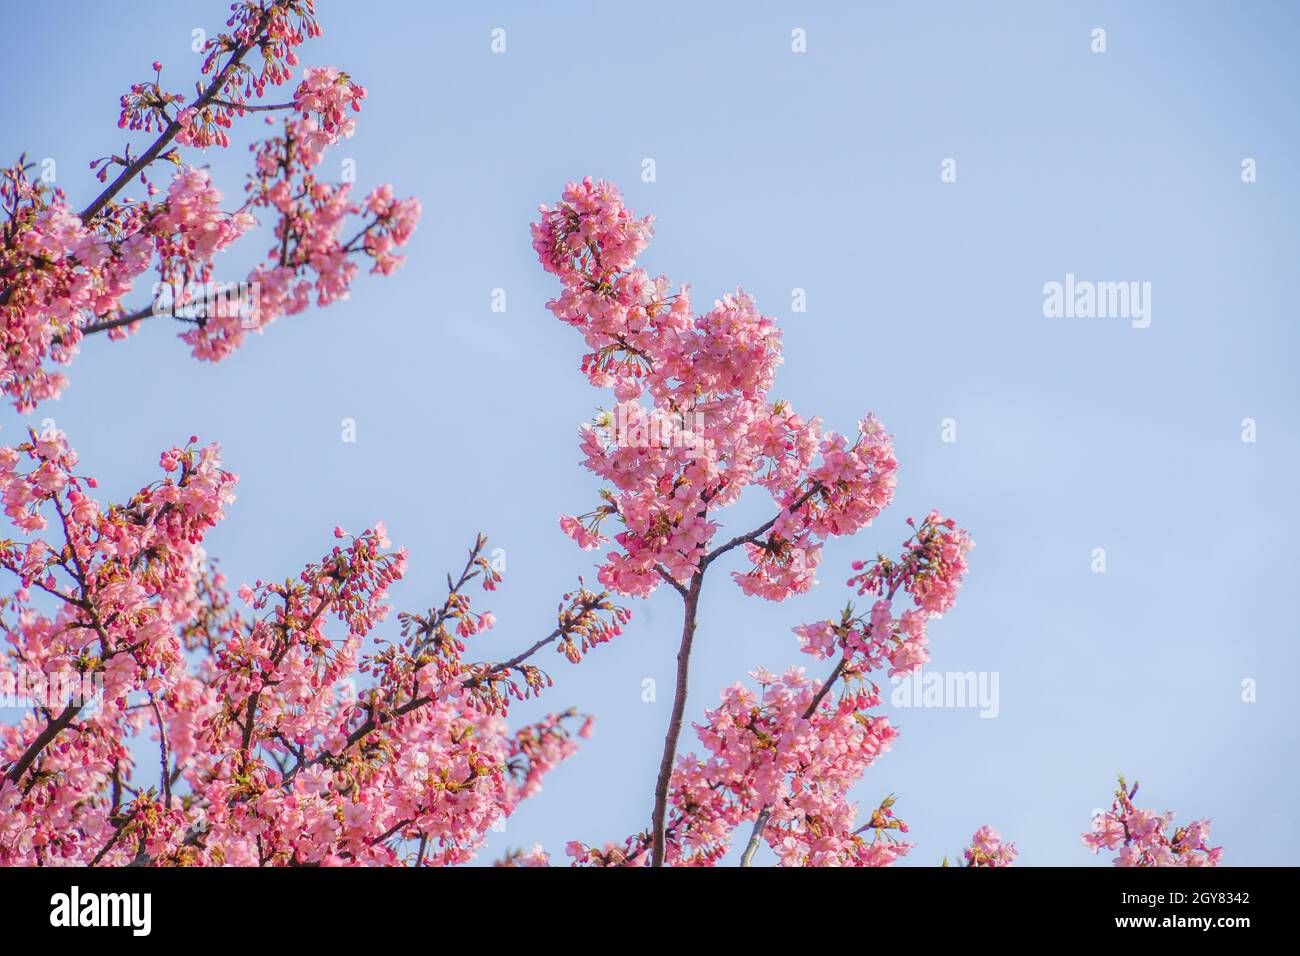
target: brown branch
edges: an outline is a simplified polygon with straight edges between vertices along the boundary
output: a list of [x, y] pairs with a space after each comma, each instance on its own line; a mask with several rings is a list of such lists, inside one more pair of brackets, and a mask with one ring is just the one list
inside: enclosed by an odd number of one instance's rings
[[670, 779], [683, 720], [688, 689], [689, 662], [696, 624], [696, 615], [703, 576], [703, 567], [693, 575], [689, 590], [684, 597], [684, 615], [682, 635], [678, 653], [674, 699], [656, 784], [654, 807], [652, 814], [652, 867], [664, 866], [665, 846], [665, 822]]
[[[755, 541], [773, 527], [780, 516], [779, 514], [751, 532], [736, 537], [708, 553], [701, 563], [702, 569], [714, 560], [738, 546]], [[812, 486], [787, 509], [792, 513], [796, 511], [809, 501], [814, 495], [823, 489], [821, 482], [814, 482]]]
[[227, 108], [242, 112], [257, 112], [287, 110], [296, 109], [296, 104], [292, 102], [280, 104], [242, 104], [219, 99], [212, 99], [211, 105]]
[[847, 664], [847, 652], [841, 658], [808, 707], [803, 714], [803, 719], [809, 721], [834, 683], [842, 674]]
[[[103, 209], [132, 180], [156, 160], [167, 146], [183, 128], [177, 118], [172, 118], [159, 136], [137, 160], [125, 168], [80, 214], [83, 223], [87, 223]], [[264, 10], [255, 29], [247, 42], [235, 48], [226, 64], [217, 74], [191, 106], [199, 111], [212, 104], [246, 55], [259, 44], [271, 20], [268, 10]]]
[[[752, 531], [736, 537], [702, 556], [689, 588], [683, 587], [659, 564], [655, 570], [679, 591], [684, 601], [683, 631], [678, 653], [674, 700], [657, 779], [651, 827], [652, 849], [651, 867], [663, 867], [665, 857], [665, 827], [669, 786], [684, 715], [689, 679], [689, 662], [694, 636], [699, 596], [704, 573], [711, 562], [736, 547], [756, 540], [769, 531], [779, 518], [779, 514]], [[797, 511], [824, 487], [818, 482], [813, 482], [812, 486], [782, 513]]]
[[69, 704], [58, 716], [48, 722], [45, 728], [6, 773], [6, 779], [16, 784], [38, 756], [73, 720], [82, 708], [82, 704]]
[[83, 336], [104, 332], [127, 325], [137, 321], [151, 317], [155, 313], [152, 305], [131, 313], [127, 313], [114, 319], [92, 322], [81, 328]]
[[743, 867], [750, 867], [754, 856], [758, 848], [761, 836], [765, 829], [770, 815], [770, 807], [766, 806], [759, 813], [739, 865]]
[[170, 764], [166, 728], [160, 709], [152, 692], [149, 692], [149, 701], [157, 722], [159, 732], [161, 771], [161, 786], [163, 791], [165, 807], [170, 811], [172, 804]]
[[385, 833], [371, 840], [370, 845], [374, 846], [382, 843], [389, 838], [402, 829], [410, 825], [414, 822], [414, 818], [407, 818], [390, 827]]
[[88, 868], [96, 866], [107, 854], [117, 842], [139, 811], [135, 809], [127, 817], [119, 822], [112, 835], [91, 861], [87, 864]]
[[688, 595], [687, 588], [674, 578], [668, 570], [661, 564], [656, 564], [655, 569], [658, 574], [684, 598]]
[[[361, 741], [380, 726], [380, 720], [373, 713], [351, 733], [337, 752], [324, 751], [309, 761], [299, 763], [281, 780], [281, 787], [289, 784], [300, 770], [319, 765], [338, 757]], [[566, 632], [564, 626], [558, 628], [509, 660], [494, 665], [463, 683], [462, 687], [478, 686], [493, 675], [513, 669], [543, 648], [552, 643]], [[435, 698], [429, 694], [413, 698], [387, 714], [387, 719], [401, 717], [433, 702]]]

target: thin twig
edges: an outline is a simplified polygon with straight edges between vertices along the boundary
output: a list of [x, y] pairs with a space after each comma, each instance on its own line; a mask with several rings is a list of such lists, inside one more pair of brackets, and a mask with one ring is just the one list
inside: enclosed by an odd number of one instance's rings
[[[156, 160], [170, 142], [176, 137], [183, 127], [177, 118], [172, 118], [159, 136], [136, 161], [125, 168], [80, 214], [83, 223], [87, 223], [95, 216], [132, 180]], [[197, 110], [201, 110], [212, 103], [246, 55], [260, 43], [263, 34], [270, 22], [270, 9], [263, 12], [255, 29], [247, 42], [231, 51], [230, 58], [191, 106]]]

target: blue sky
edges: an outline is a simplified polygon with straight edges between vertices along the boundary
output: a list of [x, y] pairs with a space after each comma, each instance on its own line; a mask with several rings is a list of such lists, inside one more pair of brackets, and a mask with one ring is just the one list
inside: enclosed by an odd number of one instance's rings
[[[1018, 844], [1024, 865], [1096, 865], [1078, 838], [1122, 771], [1143, 781], [1144, 805], [1212, 819], [1228, 864], [1289, 864], [1296, 856], [1296, 649], [1297, 401], [1294, 296], [1300, 163], [1297, 9], [1282, 3], [761, 4], [351, 4], [322, 0], [323, 37], [301, 49], [304, 64], [341, 65], [370, 90], [355, 136], [326, 160], [354, 159], [362, 188], [384, 181], [423, 200], [425, 217], [397, 277], [359, 279], [349, 302], [281, 320], [219, 366], [198, 365], [161, 321], [127, 343], [86, 342], [64, 397], [29, 416], [0, 413], [1, 439], [51, 417], [113, 498], [152, 480], [159, 451], [193, 434], [223, 443], [228, 466], [242, 474], [238, 500], [208, 543], [234, 581], [287, 576], [328, 548], [335, 523], [356, 530], [380, 518], [411, 552], [411, 573], [392, 595], [398, 608], [427, 608], [479, 529], [507, 552], [507, 584], [491, 601], [500, 625], [476, 645], [480, 658], [506, 657], [550, 630], [558, 596], [594, 564], [558, 531], [557, 516], [589, 509], [597, 483], [578, 467], [576, 425], [607, 399], [576, 372], [582, 341], [543, 309], [558, 285], [536, 265], [527, 230], [538, 205], [584, 174], [620, 182], [633, 209], [658, 217], [646, 267], [692, 285], [697, 308], [741, 284], [783, 325], [786, 351], [775, 394], [842, 430], [873, 410], [894, 434], [901, 464], [896, 502], [867, 532], [827, 545], [818, 589], [778, 606], [745, 597], [716, 570], [702, 602], [688, 713], [695, 719], [749, 669], [808, 662], [788, 629], [842, 608], [851, 559], [897, 548], [909, 517], [940, 507], [978, 541], [957, 608], [931, 628], [934, 669], [998, 672], [1001, 710], [887, 708], [903, 734], [858, 788], [864, 806], [893, 791], [918, 847], [905, 864], [935, 865], [987, 821]], [[124, 146], [116, 98], [159, 57], [176, 87], [189, 89], [201, 58], [189, 51], [193, 28], [220, 29], [222, 3], [59, 4], [11, 10], [0, 154], [57, 159], [60, 184], [80, 206], [97, 187], [85, 163]], [[647, 825], [681, 619], [677, 595], [661, 588], [622, 637], [575, 667], [547, 660], [557, 686], [513, 720], [574, 704], [599, 716], [598, 733], [490, 840], [489, 855], [539, 841], [559, 859], [566, 840], [615, 841]], [[1043, 286], [1070, 273], [1087, 280], [1151, 282], [1151, 323], [1043, 316]], [[237, 203], [252, 123], [229, 153], [193, 154]], [[728, 535], [750, 529], [770, 513], [758, 492], [726, 515]], [[267, 244], [254, 238], [219, 264], [239, 278]], [[341, 419], [357, 420], [357, 442], [340, 441]], [[791, 312], [792, 289], [806, 289], [807, 312]], [[506, 30], [506, 53], [490, 51], [492, 29]], [[791, 52], [793, 29], [806, 30], [807, 53]], [[957, 182], [940, 182], [944, 159], [956, 159]], [[643, 679], [658, 681], [657, 702], [642, 702]], [[1257, 182], [1240, 179], [1245, 157], [1257, 160]], [[1106, 573], [1093, 573], [1093, 548], [1106, 549]], [[643, 159], [655, 160], [657, 181], [641, 182]], [[1106, 52], [1091, 52], [1096, 27], [1106, 29]], [[506, 289], [507, 311], [489, 310], [496, 289]], [[955, 420], [957, 441], [941, 441], [943, 419]], [[1248, 416], [1258, 440], [1241, 441]]]

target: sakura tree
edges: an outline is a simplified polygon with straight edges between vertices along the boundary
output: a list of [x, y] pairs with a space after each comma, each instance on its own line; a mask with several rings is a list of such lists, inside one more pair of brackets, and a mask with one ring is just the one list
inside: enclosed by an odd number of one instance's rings
[[[618, 843], [567, 845], [574, 866], [711, 866], [735, 848], [744, 867], [766, 843], [783, 866], [886, 866], [914, 849], [891, 794], [860, 815], [851, 792], [898, 734], [880, 708], [880, 678], [908, 674], [929, 660], [928, 624], [952, 606], [966, 571], [971, 536], [937, 510], [912, 520], [898, 551], [855, 563], [847, 584], [865, 604], [793, 629], [799, 646], [826, 674], [756, 669], [695, 723], [696, 752], [679, 754], [698, 613], [711, 567], [738, 562], [729, 574], [744, 595], [778, 602], [812, 588], [824, 541], [865, 530], [892, 500], [897, 463], [884, 425], [868, 414], [845, 436], [769, 397], [782, 353], [777, 324], [740, 290], [695, 316], [688, 293], [636, 266], [653, 224], [630, 213], [613, 185], [583, 180], [533, 226], [533, 248], [563, 289], [550, 310], [584, 337], [583, 374], [614, 401], [579, 437], [587, 468], [607, 483], [593, 509], [559, 524], [585, 550], [606, 546], [594, 589], [582, 582], [558, 601], [555, 619], [508, 658], [473, 653], [477, 637], [497, 624], [470, 592], [503, 584], [480, 535], [429, 609], [390, 616], [389, 589], [404, 576], [409, 554], [391, 545], [381, 522], [352, 535], [338, 527], [321, 557], [235, 587], [203, 548], [207, 533], [234, 511], [237, 476], [225, 468], [218, 446], [194, 438], [166, 450], [130, 498], [107, 502], [64, 435], [52, 429], [0, 447], [0, 500], [9, 528], [0, 539], [0, 629], [4, 634], [0, 694], [29, 702], [18, 721], [0, 723], [0, 865], [454, 865], [476, 858], [491, 828], [540, 791], [543, 778], [591, 732], [594, 718], [568, 705], [511, 728], [511, 707], [554, 688], [538, 657], [548, 651], [575, 665], [620, 634], [631, 613], [620, 602], [668, 585], [683, 602], [674, 696], [646, 828]], [[171, 315], [196, 359], [218, 362], [277, 317], [344, 298], [364, 258], [378, 274], [392, 273], [420, 212], [383, 185], [360, 200], [319, 176], [323, 151], [349, 135], [366, 90], [336, 68], [306, 68], [286, 103], [261, 103], [269, 87], [290, 83], [301, 43], [320, 32], [312, 0], [244, 0], [232, 6], [231, 32], [212, 39], [193, 96], [164, 87], [162, 65], [123, 96], [119, 125], [152, 141], [93, 162], [104, 190], [79, 212], [20, 161], [4, 173], [0, 303], [4, 391], [21, 412], [58, 395], [83, 336], [128, 337], [149, 317]], [[1125, 865], [1215, 865], [1205, 820], [1168, 832], [1173, 818], [1135, 809], [1123, 780], [1114, 806], [1084, 839]], [[267, 138], [255, 143], [243, 204], [228, 210], [208, 173], [185, 162], [189, 151], [230, 146], [229, 130], [250, 113], [286, 114]], [[261, 217], [272, 221], [273, 247], [231, 297], [217, 278], [216, 256], [250, 233]], [[726, 535], [721, 517], [751, 485], [771, 497], [773, 516], [753, 529]], [[1017, 850], [986, 825], [961, 853], [968, 867], [1009, 866]], [[550, 866], [545, 847], [506, 852], [502, 866]], [[153, 268], [159, 280], [149, 301], [127, 305], [138, 279]], [[174, 167], [167, 183], [153, 183], [160, 162]]]
[[[340, 544], [292, 578], [239, 587], [236, 598], [201, 550], [204, 534], [226, 515], [237, 477], [222, 468], [217, 448], [190, 443], [163, 452], [160, 476], [122, 504], [101, 504], [61, 435], [0, 449], [0, 493], [8, 518], [27, 540], [0, 540], [0, 566], [19, 586], [0, 600], [10, 694], [31, 689], [12, 686], [13, 674], [93, 677], [95, 695], [72, 695], [58, 709], [39, 699], [17, 725], [0, 724], [0, 865], [448, 864], [472, 857], [486, 830], [539, 788], [541, 775], [571, 753], [590, 722], [572, 710], [511, 731], [502, 720], [510, 700], [532, 694], [549, 681], [528, 658], [555, 643], [572, 658], [617, 633], [627, 615], [607, 597], [581, 588], [563, 598], [552, 632], [508, 661], [479, 663], [464, 659], [464, 638], [494, 625], [491, 613], [474, 611], [466, 588], [477, 577], [488, 591], [500, 581], [477, 542], [442, 603], [425, 614], [402, 614], [400, 638], [363, 650], [363, 639], [386, 613], [385, 590], [404, 573], [407, 552], [391, 549], [381, 524], [354, 537], [335, 528]], [[159, 754], [157, 768], [139, 767], [130, 743], [151, 734]]]
[[[748, 866], [764, 840], [784, 865], [887, 865], [913, 848], [888, 796], [860, 825], [848, 791], [898, 734], [886, 717], [870, 713], [881, 701], [873, 674], [906, 675], [928, 661], [927, 623], [953, 606], [973, 541], [936, 510], [911, 527], [901, 555], [856, 562], [848, 584], [873, 599], [869, 611], [858, 613], [850, 602], [840, 615], [794, 629], [804, 653], [836, 663], [820, 681], [793, 667], [778, 677], [760, 668], [752, 674], [758, 691], [734, 684], [695, 729], [707, 756], [678, 755], [699, 606], [708, 570], [734, 551], [749, 565], [730, 574], [743, 593], [777, 602], [811, 588], [824, 540], [866, 529], [893, 498], [896, 466], [890, 438], [874, 415], [865, 416], [850, 439], [768, 397], [781, 356], [780, 332], [742, 289], [724, 296], [702, 315], [693, 314], [688, 290], [636, 265], [653, 233], [653, 219], [633, 215], [612, 183], [571, 182], [554, 208], [543, 206], [531, 232], [541, 266], [561, 280], [562, 292], [547, 308], [582, 335], [587, 350], [579, 367], [593, 386], [612, 391], [612, 408], [581, 431], [585, 467], [608, 483], [592, 511], [560, 519], [561, 528], [586, 550], [612, 544], [599, 567], [599, 581], [615, 593], [643, 598], [663, 583], [679, 593], [683, 608], [675, 687], [647, 831], [598, 849], [574, 840], [567, 848], [575, 863], [591, 865], [712, 865], [725, 855], [738, 828], [753, 823], [740, 865]], [[770, 495], [776, 514], [754, 529], [726, 538], [717, 517], [752, 485]], [[984, 826], [963, 854], [970, 866], [1008, 866], [1017, 851]], [[1201, 848], [1199, 827], [1174, 854], [1183, 863]], [[1119, 862], [1170, 862], [1170, 858], [1126, 855]], [[910, 598], [910, 608], [894, 608], [900, 592]]]
[[[725, 296], [703, 315], [693, 316], [688, 287], [673, 290], [667, 277], [651, 278], [635, 261], [652, 236], [652, 219], [634, 217], [614, 185], [589, 180], [569, 185], [556, 208], [543, 207], [532, 238], [542, 266], [561, 280], [562, 294], [547, 305], [555, 316], [580, 331], [588, 350], [580, 367], [592, 385], [613, 390], [613, 410], [582, 431], [585, 467], [611, 484], [593, 511], [561, 519], [561, 527], [587, 550], [610, 542], [606, 522], [620, 526], [597, 576], [605, 586], [620, 594], [644, 597], [664, 582], [680, 595], [684, 608], [674, 698], [659, 768], [649, 831], [603, 853], [574, 843], [569, 853], [587, 863], [639, 862], [648, 850], [650, 864], [714, 862], [726, 852], [729, 834], [743, 822], [755, 823], [744, 863], [764, 837], [787, 862], [884, 864], [907, 850], [889, 831], [906, 831], [885, 801], [864, 827], [856, 828], [846, 792], [895, 735], [886, 718], [866, 716], [880, 702], [872, 671], [907, 672], [926, 661], [926, 622], [953, 604], [971, 539], [936, 511], [918, 525], [897, 562], [881, 555], [850, 582], [877, 597], [869, 615], [855, 615], [851, 604], [840, 618], [799, 629], [804, 650], [820, 658], [839, 657], [825, 681], [810, 681], [797, 668], [780, 678], [758, 671], [759, 696], [736, 685], [699, 730], [710, 759], [676, 758], [686, 707], [697, 611], [709, 568], [735, 550], [749, 565], [730, 574], [743, 593], [777, 601], [811, 588], [825, 538], [853, 534], [868, 525], [892, 499], [897, 465], [889, 437], [878, 420], [868, 414], [850, 439], [768, 397], [781, 356], [780, 331], [743, 290]], [[718, 515], [753, 484], [769, 493], [777, 513], [758, 527], [719, 542]], [[913, 597], [914, 607], [894, 617], [892, 602], [901, 589]], [[846, 693], [830, 697], [837, 682]]]
[[[629, 615], [609, 594], [579, 587], [561, 599], [553, 628], [505, 661], [478, 661], [467, 655], [468, 642], [497, 623], [490, 611], [475, 609], [468, 587], [476, 581], [488, 592], [502, 583], [479, 538], [439, 604], [425, 612], [400, 614], [396, 639], [366, 639], [387, 613], [386, 591], [405, 571], [407, 552], [390, 548], [381, 524], [354, 537], [336, 527], [337, 545], [294, 577], [231, 588], [203, 551], [203, 538], [232, 505], [237, 477], [223, 468], [216, 447], [190, 442], [162, 453], [159, 477], [121, 504], [102, 504], [63, 437], [35, 435], [0, 452], [0, 501], [19, 538], [0, 540], [0, 567], [17, 586], [0, 599], [8, 696], [62, 673], [92, 680], [96, 693], [36, 702], [19, 723], [0, 725], [0, 865], [448, 865], [472, 859], [491, 826], [539, 791], [543, 774], [572, 754], [592, 719], [568, 708], [511, 731], [504, 721], [512, 702], [545, 692], [552, 683], [533, 658], [550, 647], [573, 663], [619, 634]], [[896, 734], [886, 719], [868, 713], [879, 698], [867, 675], [875, 669], [906, 667], [925, 652], [878, 601], [869, 617], [851, 615], [797, 629], [808, 653], [842, 655], [827, 680], [810, 681], [796, 668], [779, 677], [758, 671], [759, 694], [734, 686], [697, 729], [708, 758], [682, 758], [672, 777], [667, 860], [675, 865], [715, 864], [738, 824], [755, 821], [745, 860], [764, 836], [786, 865], [882, 865], [910, 850], [888, 797], [857, 827], [846, 791]], [[1131, 807], [1133, 790], [1096, 823], [1090, 846], [1122, 849], [1116, 861], [1128, 865], [1217, 864], [1204, 821], [1164, 836], [1169, 820]], [[920, 572], [952, 545], [952, 529], [928, 519], [912, 537], [901, 560], [877, 559], [853, 580], [862, 592], [908, 593], [916, 603], [947, 599]], [[617, 866], [650, 862], [651, 837], [643, 832], [620, 847], [569, 847], [577, 863]], [[1016, 850], [985, 827], [965, 853], [969, 866], [1007, 866]], [[548, 866], [547, 852], [538, 847], [502, 859], [507, 866]], [[147, 765], [131, 743], [151, 738], [158, 763]], [[834, 703], [828, 692], [838, 679], [847, 691]]]

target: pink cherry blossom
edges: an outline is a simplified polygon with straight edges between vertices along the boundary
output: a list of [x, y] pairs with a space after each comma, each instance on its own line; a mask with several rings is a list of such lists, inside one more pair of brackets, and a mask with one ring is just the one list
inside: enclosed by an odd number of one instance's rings
[[1139, 789], [1136, 781], [1130, 788], [1121, 775], [1112, 808], [1094, 817], [1091, 831], [1082, 835], [1083, 843], [1097, 853], [1103, 850], [1118, 851], [1113, 861], [1114, 865], [1127, 867], [1180, 866], [1218, 866], [1222, 855], [1221, 847], [1209, 847], [1210, 823], [1208, 819], [1192, 821], [1185, 825], [1175, 827], [1173, 812], [1157, 814], [1152, 811], [1135, 807], [1132, 801]]
[[973, 836], [970, 844], [963, 852], [967, 867], [985, 868], [1006, 867], [1012, 865], [1018, 854], [1014, 844], [1004, 841], [996, 830], [986, 825], [980, 828]]
[[[710, 310], [692, 319], [688, 289], [673, 292], [666, 277], [651, 278], [635, 264], [653, 232], [651, 220], [634, 217], [613, 185], [589, 180], [570, 184], [555, 208], [543, 207], [532, 238], [542, 266], [562, 280], [562, 295], [548, 305], [556, 317], [580, 330], [589, 349], [580, 367], [593, 386], [614, 389], [613, 429], [604, 421], [583, 429], [580, 440], [586, 468], [612, 485], [601, 507], [582, 518], [562, 518], [562, 529], [587, 549], [610, 537], [620, 548], [608, 554], [599, 574], [602, 584], [624, 594], [646, 596], [666, 579], [684, 585], [700, 572], [719, 527], [714, 515], [754, 484], [767, 490], [779, 510], [776, 519], [742, 548], [752, 568], [732, 575], [745, 593], [778, 601], [811, 588], [825, 538], [853, 533], [869, 524], [892, 497], [896, 466], [888, 434], [874, 417], [864, 417], [853, 440], [821, 428], [820, 421], [795, 415], [788, 403], [768, 399], [781, 358], [780, 336], [774, 320], [759, 313], [753, 298], [741, 290], [721, 296]], [[605, 530], [616, 522], [622, 531]]]
[[[674, 760], [685, 709], [685, 681], [705, 573], [712, 563], [736, 550], [749, 565], [730, 574], [744, 594], [778, 602], [815, 585], [825, 540], [865, 530], [893, 498], [897, 466], [890, 437], [878, 419], [867, 413], [851, 434], [837, 433], [770, 396], [783, 355], [778, 325], [741, 289], [721, 295], [706, 312], [694, 314], [689, 289], [650, 275], [636, 263], [654, 234], [653, 219], [636, 217], [613, 184], [586, 179], [568, 185], [554, 207], [542, 206], [531, 237], [542, 268], [558, 278], [562, 291], [547, 305], [554, 316], [580, 333], [587, 349], [579, 369], [594, 387], [612, 390], [611, 408], [579, 433], [584, 467], [603, 481], [599, 504], [582, 515], [560, 517], [561, 529], [586, 551], [610, 544], [597, 573], [601, 584], [618, 593], [645, 598], [665, 582], [683, 597], [684, 613], [676, 692], [657, 783], [648, 841], [599, 851], [578, 847], [576, 860], [598, 864], [712, 862], [725, 850], [727, 829], [760, 814], [765, 834], [781, 832], [787, 805], [784, 793], [741, 794], [722, 807], [719, 786], [732, 786], [716, 767], [684, 768]], [[911, 671], [926, 661], [926, 620], [952, 606], [971, 539], [933, 512], [909, 540], [900, 562], [883, 562], [853, 582], [882, 596], [868, 614], [798, 629], [803, 648], [818, 656], [845, 655], [834, 679], [854, 677], [888, 663], [891, 675]], [[784, 862], [887, 862], [906, 850], [843, 829], [853, 814], [835, 801], [817, 810], [840, 842], [811, 847], [798, 826], [786, 827], [774, 847]], [[722, 512], [753, 485], [768, 494], [775, 516], [753, 530], [729, 538], [720, 534]], [[670, 805], [690, 785], [689, 805], [702, 807], [691, 824], [670, 822]], [[895, 616], [890, 603], [898, 587], [912, 595], [916, 606]], [[683, 845], [683, 826], [707, 834]], [[887, 722], [880, 720], [877, 748], [888, 743]], [[694, 772], [693, 784], [678, 778]]]
[[305, 136], [314, 148], [336, 144], [340, 138], [351, 138], [355, 131], [355, 122], [346, 114], [348, 109], [359, 112], [366, 93], [364, 88], [352, 82], [346, 73], [331, 67], [308, 67], [303, 74], [303, 79], [294, 94], [294, 106], [305, 119], [309, 117], [316, 119]]
[[[387, 591], [406, 572], [407, 552], [391, 549], [382, 523], [354, 535], [336, 527], [334, 548], [292, 578], [258, 581], [238, 588], [238, 605], [202, 551], [203, 538], [233, 503], [236, 477], [222, 468], [216, 447], [191, 442], [162, 452], [161, 476], [121, 505], [98, 504], [64, 436], [53, 431], [0, 450], [0, 495], [6, 516], [27, 538], [0, 540], [0, 567], [18, 587], [0, 606], [13, 615], [4, 672], [18, 666], [95, 678], [103, 693], [30, 713], [17, 725], [0, 725], [0, 865], [164, 864], [221, 865], [456, 864], [474, 857], [492, 826], [541, 789], [543, 777], [575, 752], [578, 739], [591, 734], [592, 717], [568, 709], [512, 730], [504, 721], [510, 702], [540, 693], [551, 681], [529, 658], [548, 644], [573, 661], [618, 634], [628, 614], [602, 594], [580, 587], [562, 599], [553, 632], [518, 655], [497, 663], [466, 659], [467, 638], [479, 638], [496, 623], [490, 611], [474, 609], [466, 586], [478, 578], [489, 591], [501, 581], [479, 538], [440, 609], [400, 615], [401, 638], [368, 652], [364, 640], [388, 616]], [[142, 774], [129, 742], [142, 735], [155, 741], [163, 773], [155, 787], [132, 783]], [[545, 853], [536, 850], [518, 865], [545, 865]]]
[[[96, 159], [90, 165], [105, 188], [83, 211], [73, 211], [62, 192], [30, 179], [23, 163], [7, 168], [0, 179], [0, 208], [6, 228], [0, 254], [0, 387], [23, 413], [61, 394], [69, 380], [58, 368], [72, 362], [84, 337], [104, 333], [110, 340], [130, 337], [146, 319], [167, 315], [184, 324], [180, 337], [200, 361], [219, 361], [278, 317], [346, 298], [361, 260], [369, 259], [371, 273], [391, 276], [403, 262], [399, 249], [409, 241], [421, 213], [417, 199], [395, 199], [390, 186], [377, 187], [361, 202], [352, 199], [350, 183], [328, 184], [317, 173], [325, 148], [352, 134], [366, 90], [334, 67], [307, 67], [290, 103], [272, 104], [253, 102], [291, 78], [301, 43], [321, 33], [313, 0], [250, 0], [233, 6], [227, 32], [207, 40], [197, 96], [167, 89], [160, 61], [152, 63], [153, 79], [134, 84], [121, 98], [120, 128], [153, 136], [151, 145]], [[208, 173], [183, 161], [180, 150], [230, 146], [236, 122], [253, 111], [293, 113], [280, 134], [253, 145], [253, 169], [242, 206], [228, 208]], [[266, 262], [247, 276], [222, 274], [217, 256], [253, 231], [261, 222], [275, 234]], [[158, 272], [152, 300], [136, 290], [137, 281], [152, 265]], [[149, 179], [164, 163], [176, 173], [162, 188]], [[142, 197], [124, 195], [135, 185], [143, 185]]]

